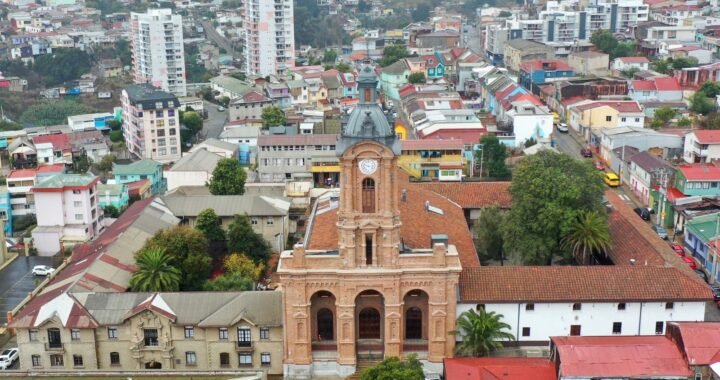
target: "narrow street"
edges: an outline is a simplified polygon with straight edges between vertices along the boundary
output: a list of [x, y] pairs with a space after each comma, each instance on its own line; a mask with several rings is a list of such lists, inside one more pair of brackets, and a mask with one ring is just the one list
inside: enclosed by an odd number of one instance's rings
[[226, 122], [228, 112], [227, 110], [222, 112], [218, 111], [218, 105], [204, 100], [203, 105], [208, 114], [208, 118], [203, 121], [203, 128], [199, 136], [202, 141], [211, 138], [218, 138], [223, 131], [224, 126]]
[[200, 21], [205, 31], [206, 37], [221, 48], [225, 49], [227, 52], [232, 54], [235, 59], [241, 59], [242, 57], [240, 53], [236, 51], [230, 42], [224, 36], [220, 35], [210, 21]]

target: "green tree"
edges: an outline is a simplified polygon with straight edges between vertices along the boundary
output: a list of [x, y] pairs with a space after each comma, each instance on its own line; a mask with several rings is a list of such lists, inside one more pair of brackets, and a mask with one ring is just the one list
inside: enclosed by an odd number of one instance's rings
[[677, 125], [681, 127], [687, 127], [692, 125], [692, 121], [688, 118], [687, 117], [683, 117], [678, 121]]
[[246, 171], [240, 164], [238, 160], [230, 158], [218, 160], [217, 165], [213, 171], [212, 177], [208, 183], [209, 191], [214, 195], [243, 195], [245, 190], [244, 188], [247, 177]]
[[698, 90], [699, 92], [703, 92], [707, 97], [714, 98], [718, 95], [720, 95], [720, 83], [716, 83], [711, 81], [706, 81], [706, 82], [701, 85], [701, 86]]
[[618, 41], [610, 30], [600, 29], [595, 32], [591, 37], [590, 42], [596, 47], [600, 50], [610, 55], [614, 49], [618, 46]]
[[551, 265], [554, 256], [560, 252], [562, 240], [581, 212], [593, 210], [602, 211], [603, 207], [601, 201], [604, 191], [601, 174], [587, 161], [577, 160], [565, 154], [548, 151], [543, 151], [519, 161], [513, 172], [513, 180], [509, 190], [513, 200], [513, 206], [507, 216], [507, 222], [503, 225], [504, 249], [507, 254], [520, 254], [526, 265]]
[[224, 96], [220, 98], [220, 102], [222, 106], [227, 107], [230, 103], [231, 100], [230, 97], [226, 96]]
[[111, 131], [116, 131], [120, 130], [122, 126], [122, 122], [118, 120], [112, 119], [107, 124]]
[[286, 116], [284, 112], [280, 108], [276, 106], [270, 106], [272, 107], [267, 107], [262, 110], [261, 118], [262, 118], [264, 127], [280, 126], [285, 125], [286, 121]]
[[502, 10], [498, 15], [498, 17], [503, 18], [507, 18], [513, 15], [512, 14], [512, 13], [508, 11]]
[[594, 253], [605, 253], [611, 244], [611, 239], [607, 216], [595, 210], [589, 211], [584, 211], [578, 215], [576, 222], [570, 226], [562, 241], [563, 246], [571, 250], [577, 262], [583, 265], [591, 264], [590, 256]]
[[111, 171], [113, 167], [114, 162], [116, 161], [116, 157], [112, 154], [108, 154], [103, 157], [97, 165], [97, 169], [103, 173], [107, 173]]
[[131, 291], [140, 292], [166, 292], [177, 291], [180, 289], [181, 271], [173, 265], [171, 256], [165, 253], [162, 248], [149, 248], [139, 251], [135, 258], [138, 269], [131, 278], [129, 284]]
[[258, 281], [262, 276], [266, 266], [262, 263], [256, 263], [250, 258], [246, 254], [234, 253], [225, 257], [223, 261], [223, 266], [226, 272], [226, 273], [246, 277], [251, 279], [254, 281]]
[[636, 55], [636, 44], [633, 42], [619, 42], [612, 50], [610, 54], [610, 59], [614, 59], [620, 57], [628, 57]]
[[338, 64], [337, 64], [335, 68], [340, 72], [343, 73], [349, 72], [351, 69], [350, 65], [346, 63], [342, 62]]
[[333, 64], [336, 62], [337, 58], [337, 52], [331, 49], [327, 49], [324, 51], [322, 63], [326, 63]]
[[512, 327], [503, 321], [504, 315], [493, 312], [487, 312], [482, 306], [478, 311], [470, 310], [463, 312], [456, 321], [457, 330], [453, 333], [462, 337], [462, 342], [456, 345], [456, 353], [458, 356], [473, 357], [477, 357], [486, 356], [502, 347], [502, 341], [511, 341], [516, 339], [508, 330]]
[[39, 55], [35, 58], [33, 68], [43, 79], [47, 86], [54, 86], [75, 80], [80, 79], [80, 76], [89, 72], [92, 66], [92, 62], [90, 56], [85, 51], [74, 48], [59, 48], [53, 50], [52, 54]]
[[266, 264], [270, 257], [271, 253], [271, 248], [261, 235], [255, 232], [252, 227], [250, 219], [248, 215], [236, 215], [233, 221], [229, 226], [227, 235], [228, 239], [228, 251], [233, 252], [244, 253], [256, 263], [261, 263]]
[[210, 276], [212, 265], [212, 258], [207, 254], [208, 248], [208, 244], [207, 240], [201, 232], [187, 226], [175, 226], [168, 229], [158, 231], [155, 235], [146, 242], [144, 249], [164, 249], [171, 258], [171, 264], [176, 267], [182, 270], [180, 290], [187, 291], [200, 290], [205, 282]]
[[640, 71], [640, 69], [636, 67], [631, 67], [627, 69], [622, 71], [622, 75], [627, 78], [632, 79], [636, 73]]
[[707, 115], [715, 111], [717, 107], [713, 99], [708, 98], [705, 93], [701, 91], [698, 91], [690, 97], [690, 110], [696, 113], [703, 115]]
[[480, 173], [481, 177], [486, 175], [492, 178], [504, 179], [510, 177], [510, 172], [505, 163], [507, 156], [507, 149], [505, 145], [501, 143], [495, 135], [488, 135], [480, 138], [481, 149], [478, 149], [475, 153], [476, 160], [483, 163], [481, 164], [484, 173]]
[[417, 72], [409, 75], [408, 80], [409, 83], [416, 84], [424, 83], [426, 82], [426, 78], [424, 73], [422, 72]]
[[193, 111], [185, 111], [180, 114], [181, 122], [184, 126], [190, 130], [193, 135], [197, 134], [202, 128], [203, 124], [203, 120], [201, 116], [197, 112]]
[[407, 356], [406, 360], [402, 360], [397, 357], [388, 357], [381, 362], [374, 366], [366, 369], [361, 372], [360, 379], [363, 380], [422, 380], [425, 378], [422, 364], [418, 359], [416, 354], [411, 354]]
[[19, 121], [23, 124], [29, 124], [39, 126], [59, 125], [67, 123], [67, 118], [70, 116], [97, 112], [97, 110], [86, 105], [73, 100], [64, 100], [62, 101], [52, 101], [37, 103], [27, 108], [20, 117]]
[[422, 21], [427, 21], [430, 15], [430, 7], [428, 4], [424, 3], [419, 3], [411, 12], [411, 16], [413, 20], [417, 22]]
[[221, 228], [220, 219], [211, 207], [200, 212], [198, 215], [195, 227], [197, 229], [202, 233], [209, 242], [220, 241], [226, 240], [225, 231]]
[[689, 57], [687, 58], [680, 58], [672, 59], [672, 68], [678, 70], [685, 68], [693, 67], [697, 67], [699, 63], [698, 59], [695, 57]]
[[210, 281], [206, 281], [202, 288], [206, 291], [246, 291], [253, 290], [254, 287], [254, 283], [252, 279], [236, 274], [223, 274]]
[[392, 45], [386, 46], [383, 50], [383, 57], [376, 62], [382, 67], [386, 67], [409, 55], [406, 45]]
[[671, 119], [675, 117], [676, 111], [668, 106], [664, 106], [659, 108], [655, 111], [653, 119], [660, 121], [663, 125], [667, 125]]
[[709, 114], [701, 120], [700, 121], [699, 123], [703, 130], [704, 129], [711, 129], [715, 130], [720, 129], [720, 113], [716, 112], [714, 112]]
[[672, 66], [671, 62], [664, 60], [656, 60], [651, 63], [651, 68], [655, 71], [662, 74], [670, 74], [672, 71]]
[[475, 245], [480, 261], [484, 264], [490, 260], [499, 261], [503, 266], [503, 237], [502, 226], [504, 222], [506, 213], [497, 206], [493, 206], [482, 209], [479, 217], [475, 224], [475, 230], [476, 234]]
[[107, 205], [103, 210], [105, 215], [110, 217], [113, 218], [118, 218], [120, 214], [120, 211], [113, 205]]

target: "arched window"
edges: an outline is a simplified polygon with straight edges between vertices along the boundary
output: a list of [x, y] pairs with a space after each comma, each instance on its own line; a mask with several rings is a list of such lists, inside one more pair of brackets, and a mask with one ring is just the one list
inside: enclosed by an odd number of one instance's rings
[[362, 182], [362, 213], [375, 213], [375, 181], [371, 178], [365, 178]]
[[368, 103], [372, 101], [372, 89], [370, 88], [365, 88], [364, 91], [364, 102]]
[[410, 307], [406, 312], [405, 330], [406, 330], [405, 339], [422, 339], [422, 312], [419, 308], [415, 307]]
[[317, 313], [317, 325], [318, 337], [317, 337], [319, 341], [330, 340], [334, 340], [334, 320], [332, 311], [326, 308], [322, 308]]
[[224, 368], [229, 367], [230, 365], [230, 357], [229, 353], [220, 353], [220, 366]]
[[381, 328], [380, 324], [381, 320], [380, 314], [377, 309], [371, 308], [364, 308], [359, 314], [358, 323], [359, 321], [359, 339], [381, 339]]

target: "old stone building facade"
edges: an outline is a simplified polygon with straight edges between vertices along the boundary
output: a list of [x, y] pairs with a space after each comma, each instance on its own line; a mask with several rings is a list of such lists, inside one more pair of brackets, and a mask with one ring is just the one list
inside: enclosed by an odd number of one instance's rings
[[278, 269], [283, 287], [285, 327], [285, 376], [347, 375], [355, 372], [358, 361], [417, 353], [429, 368], [441, 366], [443, 358], [452, 356], [455, 340], [451, 332], [454, 328], [458, 277], [462, 259], [456, 242], [470, 249], [465, 259], [475, 265], [477, 258], [460, 208], [445, 199], [408, 186], [407, 177], [399, 171], [397, 163], [400, 145], [376, 101], [377, 79], [371, 67], [365, 66], [359, 77], [360, 101], [338, 141], [337, 148], [341, 169], [339, 193], [330, 193], [316, 201], [304, 243], [282, 254]]

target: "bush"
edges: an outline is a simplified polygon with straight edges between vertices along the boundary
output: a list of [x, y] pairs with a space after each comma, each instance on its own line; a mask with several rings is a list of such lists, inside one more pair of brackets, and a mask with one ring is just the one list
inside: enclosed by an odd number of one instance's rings
[[13, 231], [22, 231], [33, 225], [37, 223], [35, 215], [21, 215], [13, 218], [12, 225], [13, 223]]
[[124, 141], [124, 138], [121, 130], [114, 130], [109, 133], [110, 140], [113, 142], [120, 142]]

